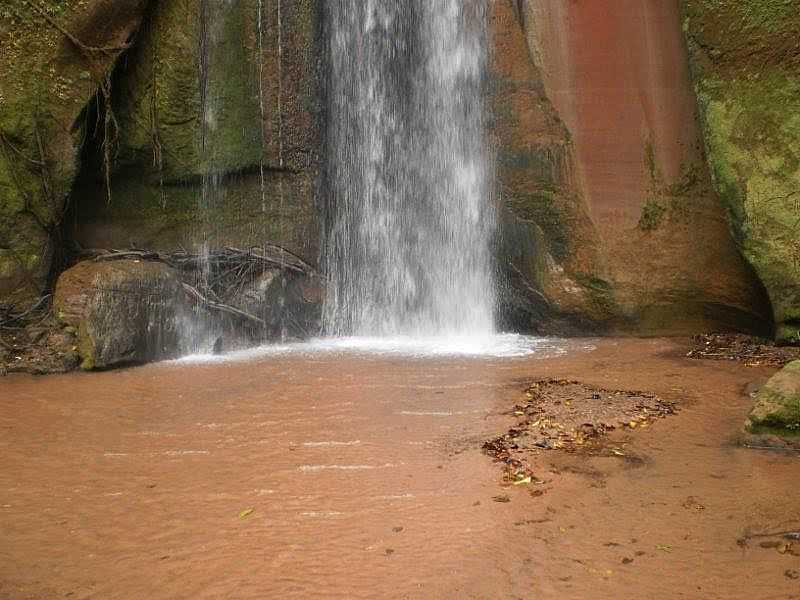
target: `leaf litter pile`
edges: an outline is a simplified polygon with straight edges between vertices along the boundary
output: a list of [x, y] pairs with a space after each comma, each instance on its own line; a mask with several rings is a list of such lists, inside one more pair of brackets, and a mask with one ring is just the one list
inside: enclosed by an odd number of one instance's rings
[[758, 366], [762, 365], [778, 367], [782, 367], [794, 360], [800, 359], [800, 347], [784, 346], [777, 346], [773, 341], [741, 334], [707, 334], [692, 337], [692, 348], [687, 354], [688, 358], [701, 359], [735, 361], [743, 363], [748, 366]]
[[558, 449], [571, 452], [582, 451], [624, 456], [623, 452], [616, 448], [606, 448], [602, 440], [610, 431], [643, 429], [648, 427], [655, 421], [675, 413], [675, 406], [648, 392], [616, 390], [607, 390], [588, 386], [576, 381], [547, 379], [534, 382], [527, 390], [525, 402], [514, 407], [513, 413], [520, 421], [505, 434], [482, 444], [484, 452], [505, 465], [504, 476], [507, 482], [517, 485], [538, 482], [526, 461], [526, 454]]

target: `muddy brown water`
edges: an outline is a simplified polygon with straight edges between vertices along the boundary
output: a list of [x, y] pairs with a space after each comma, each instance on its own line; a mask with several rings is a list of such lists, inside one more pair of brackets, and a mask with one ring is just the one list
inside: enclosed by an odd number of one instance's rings
[[[800, 598], [800, 557], [760, 547], [757, 539], [742, 547], [736, 540], [747, 533], [800, 527], [800, 458], [797, 454], [754, 451], [730, 444], [752, 401], [742, 392], [749, 383], [765, 380], [771, 369], [685, 359], [682, 342], [662, 340], [603, 340], [592, 352], [578, 351], [551, 359], [409, 359], [332, 355], [266, 357], [256, 361], [198, 365], [156, 365], [113, 372], [36, 378], [17, 374], [0, 380], [0, 599], [79, 598], [711, 598], [771, 599]], [[620, 433], [614, 441], [627, 456], [598, 458], [546, 451], [532, 459], [544, 494], [532, 497], [529, 486], [501, 487], [501, 470], [479, 451], [482, 441], [503, 432], [514, 419], [504, 414], [524, 392], [526, 379], [564, 377], [607, 388], [649, 390], [679, 404], [681, 412], [643, 431]], [[492, 501], [507, 493], [510, 503]]]

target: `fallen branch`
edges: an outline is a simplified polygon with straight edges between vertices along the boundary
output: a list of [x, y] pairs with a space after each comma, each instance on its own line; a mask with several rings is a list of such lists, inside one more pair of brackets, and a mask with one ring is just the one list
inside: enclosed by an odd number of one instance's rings
[[203, 266], [220, 267], [241, 265], [249, 263], [293, 272], [306, 275], [316, 275], [315, 269], [301, 258], [295, 254], [278, 245], [267, 244], [263, 246], [254, 246], [246, 251], [233, 247], [227, 247], [202, 254], [182, 251], [171, 253], [163, 253], [138, 249], [120, 250], [88, 250], [83, 253], [93, 255], [93, 260], [97, 262], [128, 259], [160, 261], [176, 268], [184, 269], [197, 268]]
[[796, 540], [800, 540], [800, 530], [796, 529], [789, 529], [791, 530], [786, 530], [767, 533], [746, 534], [740, 539], [747, 540], [752, 539], [776, 537], [780, 536], [786, 539]]
[[262, 327], [266, 326], [266, 322], [262, 319], [231, 306], [211, 300], [205, 297], [194, 287], [184, 282], [182, 285], [187, 294], [206, 308], [232, 315], [257, 324]]
[[50, 298], [50, 294], [46, 294], [38, 299], [31, 307], [21, 313], [15, 313], [11, 307], [0, 307], [0, 327], [6, 328], [14, 323], [19, 323], [23, 321], [43, 306]]
[[102, 251], [103, 253], [95, 255], [93, 259], [96, 262], [100, 262], [118, 260], [128, 260], [130, 259], [159, 261], [169, 263], [168, 257], [157, 252], [138, 250], [113, 250], [108, 251]]

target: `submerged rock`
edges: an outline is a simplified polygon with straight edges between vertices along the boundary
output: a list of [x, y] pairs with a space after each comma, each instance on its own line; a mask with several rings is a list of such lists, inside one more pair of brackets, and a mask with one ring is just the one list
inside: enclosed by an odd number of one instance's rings
[[772, 433], [796, 436], [800, 437], [800, 359], [790, 363], [770, 379], [757, 395], [756, 403], [746, 423], [746, 429], [753, 433]]
[[82, 262], [64, 272], [58, 280], [54, 297], [54, 307], [59, 321], [77, 330], [77, 347], [82, 360], [81, 367], [86, 370], [107, 368], [125, 364], [149, 362], [177, 356], [181, 349], [180, 320], [188, 317], [191, 309], [176, 271], [163, 263], [122, 260], [111, 262]]

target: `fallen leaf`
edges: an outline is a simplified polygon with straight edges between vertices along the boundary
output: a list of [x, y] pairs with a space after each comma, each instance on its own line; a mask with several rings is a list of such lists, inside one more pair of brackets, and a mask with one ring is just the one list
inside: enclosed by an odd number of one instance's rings
[[256, 509], [252, 508], [248, 508], [243, 510], [238, 514], [239, 519], [244, 519], [251, 515], [254, 511]]
[[513, 485], [517, 486], [519, 485], [523, 485], [531, 483], [532, 479], [530, 476], [528, 476], [513, 482]]
[[670, 552], [672, 551], [672, 547], [668, 545], [664, 545], [658, 544], [660, 545], [656, 545], [656, 549], [659, 550], [666, 552]]
[[794, 554], [792, 551], [792, 543], [790, 542], [783, 542], [777, 547], [777, 551], [781, 554], [788, 554], [786, 553]]

